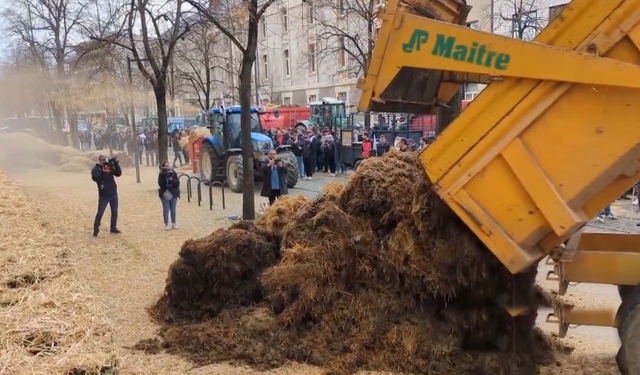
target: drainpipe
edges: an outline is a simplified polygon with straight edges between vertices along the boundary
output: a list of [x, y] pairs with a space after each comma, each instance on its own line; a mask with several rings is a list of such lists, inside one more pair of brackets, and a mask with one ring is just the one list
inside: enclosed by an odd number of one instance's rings
[[490, 3], [491, 10], [490, 13], [490, 32], [493, 33], [494, 31], [494, 20], [495, 12], [494, 14], [495, 8], [494, 10], [495, 4], [495, 0], [491, 0]]

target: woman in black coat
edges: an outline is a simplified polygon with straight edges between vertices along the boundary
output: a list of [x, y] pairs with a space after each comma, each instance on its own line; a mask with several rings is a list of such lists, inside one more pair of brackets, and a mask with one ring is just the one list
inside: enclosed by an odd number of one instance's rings
[[263, 169], [263, 183], [261, 191], [261, 196], [269, 198], [269, 203], [271, 206], [280, 195], [287, 195], [288, 191], [286, 183], [286, 176], [287, 170], [282, 160], [277, 160], [276, 158], [277, 154], [275, 150], [271, 150], [268, 155], [268, 159]]
[[[172, 168], [170, 162], [164, 162], [160, 168], [160, 172], [158, 176], [159, 196], [161, 200], [163, 208], [163, 217], [166, 230], [176, 229], [178, 228], [176, 219], [177, 213], [177, 201], [180, 196], [180, 181], [178, 176]], [[171, 226], [169, 226], [169, 212], [171, 215]]]

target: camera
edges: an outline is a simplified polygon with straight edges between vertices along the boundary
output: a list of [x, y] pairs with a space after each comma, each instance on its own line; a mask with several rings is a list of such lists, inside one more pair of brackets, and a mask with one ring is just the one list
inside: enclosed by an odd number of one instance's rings
[[162, 168], [161, 169], [161, 173], [166, 177], [172, 177], [175, 173], [173, 169], [164, 167]]
[[113, 167], [118, 163], [117, 159], [113, 158], [105, 158], [103, 161], [103, 165], [107, 165]]
[[119, 161], [115, 158], [105, 158], [102, 163], [105, 167], [107, 166], [113, 169], [117, 166], [118, 162]]

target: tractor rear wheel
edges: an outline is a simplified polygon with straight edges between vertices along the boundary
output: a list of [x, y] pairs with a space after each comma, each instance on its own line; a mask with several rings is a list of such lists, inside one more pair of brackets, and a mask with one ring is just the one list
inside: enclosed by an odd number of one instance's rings
[[203, 143], [200, 153], [198, 162], [199, 166], [201, 180], [205, 179], [212, 182], [216, 181], [219, 182], [223, 182], [224, 178], [218, 174], [218, 170], [222, 161], [218, 158], [214, 148], [211, 144], [207, 143]]
[[242, 155], [232, 155], [227, 159], [226, 168], [226, 175], [227, 183], [230, 189], [235, 193], [241, 193], [243, 190], [243, 168], [242, 164], [243, 162]]
[[622, 298], [622, 302], [617, 313], [618, 331], [621, 342], [621, 346], [616, 358], [619, 369], [622, 375], [633, 375], [640, 374], [640, 284], [627, 291]]
[[287, 172], [285, 180], [288, 188], [294, 188], [296, 185], [300, 177], [299, 168], [295, 155], [291, 152], [283, 152], [277, 156], [284, 162]]

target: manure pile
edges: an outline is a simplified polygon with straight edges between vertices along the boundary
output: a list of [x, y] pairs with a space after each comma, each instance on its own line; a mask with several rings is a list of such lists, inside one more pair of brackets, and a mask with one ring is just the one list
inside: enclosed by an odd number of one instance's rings
[[[290, 361], [303, 362], [321, 367], [331, 374], [347, 374], [362, 370], [372, 370], [424, 374], [535, 374], [539, 365], [553, 363], [552, 342], [544, 338], [535, 328], [536, 309], [535, 268], [524, 274], [512, 275], [437, 196], [415, 154], [390, 153], [363, 163], [344, 188], [332, 184], [315, 200], [298, 197], [283, 197], [257, 223], [241, 222], [201, 239], [186, 241], [169, 272], [165, 293], [148, 312], [161, 324], [162, 345], [167, 351], [184, 355], [199, 364], [231, 361], [262, 369], [278, 367]], [[497, 302], [531, 305], [531, 314], [512, 319]]]
[[[100, 154], [109, 155], [109, 150], [91, 151], [83, 152], [74, 148], [56, 145], [51, 144], [28, 133], [11, 133], [9, 134], [0, 134], [0, 164], [5, 168], [30, 168], [37, 169], [44, 168], [57, 170], [63, 172], [78, 172], [87, 173], [96, 163]], [[132, 158], [121, 152], [114, 152], [114, 156], [118, 158], [122, 167], [129, 167], [133, 166]]]

